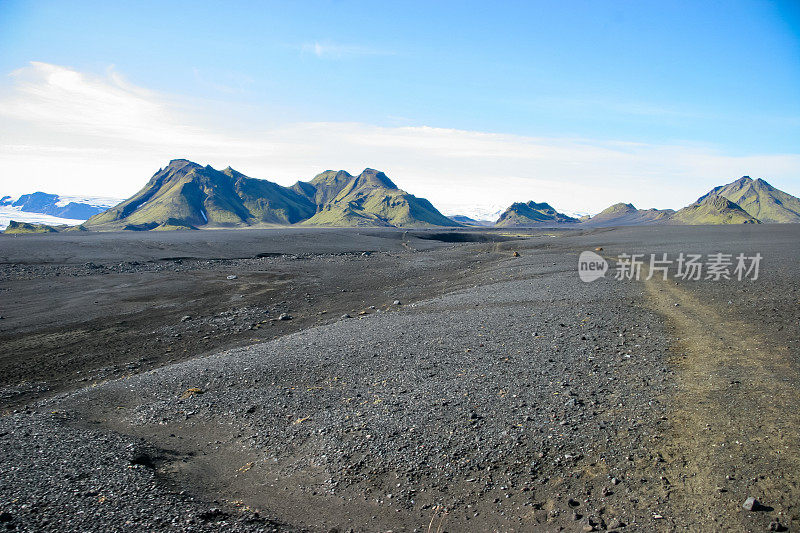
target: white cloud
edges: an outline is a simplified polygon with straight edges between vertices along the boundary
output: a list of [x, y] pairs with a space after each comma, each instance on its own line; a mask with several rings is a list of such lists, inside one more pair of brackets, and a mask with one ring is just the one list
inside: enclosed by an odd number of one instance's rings
[[348, 57], [361, 56], [388, 55], [392, 55], [391, 52], [375, 48], [356, 45], [341, 44], [328, 41], [322, 42], [316, 41], [314, 42], [305, 43], [300, 46], [300, 50], [305, 53], [310, 53], [319, 58], [336, 59], [340, 59]]
[[182, 111], [172, 98], [132, 85], [112, 70], [101, 76], [87, 75], [65, 67], [35, 62], [11, 75], [12, 84], [0, 94], [0, 150], [4, 177], [0, 193], [13, 195], [39, 190], [64, 194], [76, 193], [125, 197], [139, 189], [157, 169], [173, 158], [184, 157], [220, 168], [230, 165], [248, 175], [288, 184], [330, 168], [358, 172], [367, 166], [384, 170], [400, 186], [417, 195], [427, 197], [444, 212], [492, 212], [515, 201], [547, 201], [565, 212], [596, 212], [618, 201], [632, 202], [640, 207], [682, 207], [712, 187], [745, 174], [762, 177], [791, 193], [800, 194], [800, 154], [728, 155], [701, 145], [658, 145], [610, 140], [531, 137], [419, 126], [389, 127], [355, 123], [292, 123], [259, 130], [259, 125], [238, 120], [232, 132], [229, 119], [215, 121], [211, 111], [200, 108]]

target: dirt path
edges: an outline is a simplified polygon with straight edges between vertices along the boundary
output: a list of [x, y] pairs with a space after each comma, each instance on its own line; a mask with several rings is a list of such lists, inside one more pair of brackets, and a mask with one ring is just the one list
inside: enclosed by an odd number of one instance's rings
[[[738, 530], [765, 531], [775, 519], [791, 531], [799, 531], [800, 496], [800, 402], [798, 373], [788, 347], [779, 345], [761, 331], [758, 324], [739, 319], [717, 305], [705, 301], [690, 287], [653, 279], [646, 283], [648, 298], [657, 312], [663, 315], [674, 338], [672, 363], [676, 373], [676, 389], [672, 400], [670, 427], [661, 451], [666, 467], [666, 497], [675, 516], [663, 518], [674, 527], [698, 531]], [[766, 506], [759, 512], [746, 512], [741, 505], [750, 496], [754, 496]]]

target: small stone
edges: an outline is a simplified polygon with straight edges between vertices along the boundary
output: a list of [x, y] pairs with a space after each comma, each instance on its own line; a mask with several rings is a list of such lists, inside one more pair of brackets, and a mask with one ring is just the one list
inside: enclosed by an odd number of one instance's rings
[[515, 251], [513, 253], [513, 257], [520, 257], [520, 256], [519, 252]]
[[343, 319], [347, 319], [352, 318], [352, 316], [348, 314], [344, 314], [340, 317]]
[[394, 300], [393, 303], [393, 305], [401, 305], [401, 301], [399, 300]]
[[751, 496], [746, 499], [742, 506], [745, 510], [750, 511], [756, 511], [760, 508], [760, 504], [757, 499]]
[[287, 313], [283, 313], [279, 315], [279, 320], [284, 321], [292, 320], [293, 317], [289, 314]]
[[0, 522], [9, 522], [13, 520], [13, 516], [11, 513], [7, 512], [4, 512], [0, 513]]
[[618, 479], [615, 477], [614, 476], [611, 480], [611, 483], [614, 485], [616, 485], [620, 483], [619, 479]]
[[580, 506], [580, 502], [572, 498], [570, 498], [567, 503], [569, 507], [574, 508]]
[[782, 525], [776, 518], [775, 520], [771, 521], [768, 527], [769, 532], [770, 531], [781, 532], [787, 531], [789, 529], [787, 527]]
[[181, 322], [185, 322], [191, 320], [191, 316], [190, 315], [186, 315], [181, 318]]
[[229, 280], [234, 280], [238, 278], [238, 276], [236, 275], [228, 275], [227, 278]]
[[596, 246], [595, 251], [603, 251], [603, 247], [597, 247]]

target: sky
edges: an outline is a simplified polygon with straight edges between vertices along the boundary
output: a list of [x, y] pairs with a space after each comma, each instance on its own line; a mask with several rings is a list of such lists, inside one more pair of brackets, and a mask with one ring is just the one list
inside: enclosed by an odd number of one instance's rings
[[0, 0], [0, 196], [34, 191], [128, 198], [171, 159], [184, 158], [288, 185], [331, 168], [357, 173], [368, 167], [384, 170], [402, 189], [429, 199], [446, 214], [489, 215], [515, 201], [546, 201], [566, 213], [595, 213], [620, 200], [644, 208], [681, 208], [714, 187], [745, 175], [760, 177], [791, 194], [800, 195], [800, 1], [615, 1], [439, 2], [269, 1], [113, 2]]

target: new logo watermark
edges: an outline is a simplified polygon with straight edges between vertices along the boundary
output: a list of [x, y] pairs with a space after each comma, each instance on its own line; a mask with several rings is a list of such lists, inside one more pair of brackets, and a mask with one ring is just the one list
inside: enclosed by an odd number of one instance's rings
[[[665, 253], [657, 254], [619, 254], [613, 267], [613, 280], [649, 280], [656, 276], [666, 280], [671, 278], [689, 281], [709, 280], [714, 281], [734, 279], [740, 281], [748, 279], [754, 281], [758, 279], [762, 257], [760, 253], [749, 255], [742, 253], [737, 254], [720, 252], [706, 255], [680, 252], [677, 256]], [[580, 279], [585, 282], [590, 282], [604, 277], [610, 266], [606, 259], [592, 251], [585, 251], [580, 254], [578, 262], [578, 271]], [[646, 270], [646, 276], [641, 272], [644, 266]]]
[[606, 260], [595, 252], [589, 251], [585, 251], [580, 254], [579, 259], [578, 268], [580, 279], [585, 282], [590, 282], [603, 277], [608, 269], [608, 264]]

